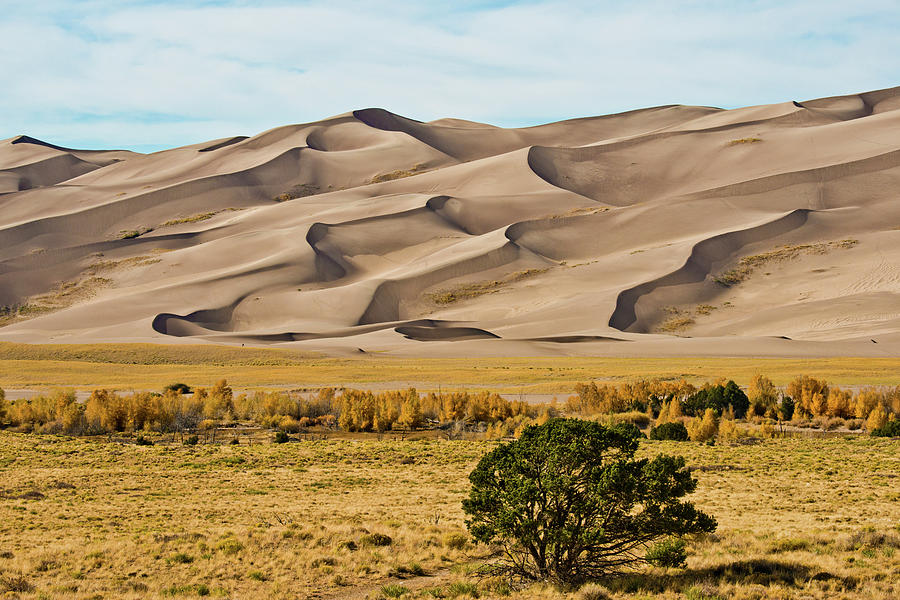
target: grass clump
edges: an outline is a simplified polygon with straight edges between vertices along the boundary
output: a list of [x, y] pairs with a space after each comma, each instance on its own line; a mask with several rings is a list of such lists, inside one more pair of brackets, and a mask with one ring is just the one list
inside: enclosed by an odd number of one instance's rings
[[34, 587], [23, 575], [5, 575], [0, 577], [0, 591], [7, 593], [23, 593], [33, 591]]
[[197, 214], [190, 216], [169, 220], [161, 224], [160, 227], [168, 227], [183, 224], [199, 222], [209, 219], [216, 215], [218, 211], [212, 211], [214, 212], [209, 212]]
[[393, 543], [393, 539], [387, 535], [379, 533], [365, 534], [360, 539], [360, 544], [377, 547], [382, 547], [389, 546]]
[[244, 548], [244, 544], [238, 540], [232, 537], [227, 537], [219, 542], [216, 548], [226, 556], [233, 556], [241, 552]]
[[656, 326], [656, 331], [663, 333], [678, 333], [685, 330], [695, 323], [693, 316], [688, 312], [673, 306], [663, 308], [666, 317], [661, 323]]
[[443, 540], [443, 545], [449, 549], [462, 550], [468, 545], [468, 536], [465, 534], [457, 532], [453, 532], [444, 535]]
[[132, 230], [124, 230], [120, 231], [119, 238], [123, 240], [132, 239], [136, 238], [151, 232], [154, 230], [153, 228], [143, 227], [138, 229]]
[[424, 172], [426, 168], [424, 164], [419, 163], [410, 169], [406, 170], [397, 170], [377, 175], [373, 177], [369, 182], [373, 184], [380, 183], [408, 177]]
[[381, 587], [380, 591], [382, 596], [386, 598], [398, 598], [408, 593], [409, 589], [402, 585], [398, 584], [388, 584]]
[[178, 552], [171, 557], [171, 562], [177, 564], [190, 564], [194, 562], [194, 557], [186, 553]]
[[596, 583], [587, 583], [579, 588], [577, 596], [578, 600], [608, 600], [611, 598], [609, 590], [605, 587]]
[[728, 142], [727, 146], [732, 146], [758, 143], [764, 141], [760, 138], [756, 137], [747, 137], [745, 138], [735, 139]]
[[466, 597], [479, 598], [479, 592], [476, 584], [474, 583], [463, 581], [458, 581], [450, 584], [447, 588], [447, 596], [450, 598]]
[[318, 194], [321, 190], [317, 185], [309, 183], [297, 185], [284, 193], [277, 195], [272, 199], [276, 202], [283, 202]]

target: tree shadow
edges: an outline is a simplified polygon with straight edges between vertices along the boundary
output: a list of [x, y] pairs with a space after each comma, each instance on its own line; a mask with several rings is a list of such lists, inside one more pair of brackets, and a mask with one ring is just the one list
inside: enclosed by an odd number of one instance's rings
[[611, 591], [630, 593], [675, 591], [683, 592], [695, 585], [705, 583], [756, 584], [766, 586], [776, 584], [792, 587], [801, 587], [811, 581], [827, 581], [839, 584], [847, 591], [857, 588], [858, 582], [854, 577], [843, 577], [805, 564], [764, 559], [751, 559], [728, 563], [701, 569], [688, 569], [677, 572], [642, 573], [625, 575], [603, 582]]

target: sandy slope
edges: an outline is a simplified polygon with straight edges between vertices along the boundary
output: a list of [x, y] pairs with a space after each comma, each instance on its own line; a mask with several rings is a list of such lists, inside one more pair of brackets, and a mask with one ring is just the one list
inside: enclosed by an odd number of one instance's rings
[[400, 354], [610, 354], [897, 355], [900, 351], [900, 88], [849, 96], [729, 110], [701, 107], [669, 106], [510, 130], [450, 118], [423, 124], [380, 109], [366, 109], [307, 124], [282, 127], [251, 137], [232, 137], [151, 154], [65, 149], [23, 136], [0, 142], [0, 307], [0, 339], [22, 341], [197, 341], [286, 344], [331, 352], [384, 351]]

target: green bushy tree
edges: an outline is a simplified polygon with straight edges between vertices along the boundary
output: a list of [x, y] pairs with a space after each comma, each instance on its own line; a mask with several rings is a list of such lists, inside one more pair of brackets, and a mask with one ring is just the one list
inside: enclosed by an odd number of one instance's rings
[[500, 446], [484, 456], [470, 475], [471, 490], [462, 507], [468, 517], [466, 524], [475, 541], [500, 544], [504, 556], [494, 567], [505, 574], [531, 580], [550, 580], [565, 584], [575, 584], [648, 562], [647, 551], [661, 540], [716, 530], [716, 520], [680, 499], [695, 490], [696, 482], [684, 467], [684, 458], [661, 455], [653, 459], [634, 459], [639, 441], [633, 430], [581, 420], [556, 418], [542, 425], [527, 427], [518, 440]]
[[669, 423], [664, 423], [652, 429], [650, 433], [650, 439], [655, 440], [687, 441], [689, 437], [687, 429], [684, 424], [677, 422], [671, 422]]

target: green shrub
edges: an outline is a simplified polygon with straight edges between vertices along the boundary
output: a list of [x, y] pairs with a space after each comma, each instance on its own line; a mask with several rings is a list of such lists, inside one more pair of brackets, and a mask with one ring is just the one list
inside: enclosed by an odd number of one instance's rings
[[654, 566], [670, 568], [682, 568], [686, 566], [686, 553], [684, 540], [677, 538], [670, 538], [661, 541], [650, 547], [646, 554], [646, 560]]
[[870, 432], [870, 436], [883, 437], [900, 437], [900, 420], [892, 420], [894, 421], [889, 421], [882, 427], [874, 429]]
[[468, 498], [462, 501], [467, 526], [475, 541], [501, 545], [505, 557], [492, 565], [496, 572], [531, 580], [547, 580], [567, 586], [615, 574], [645, 560], [643, 549], [653, 541], [716, 530], [716, 521], [681, 498], [695, 490], [697, 482], [685, 468], [685, 458], [660, 455], [653, 458], [634, 458], [640, 441], [633, 431], [621, 426], [605, 427], [592, 421], [554, 418], [542, 425], [527, 427], [517, 441], [501, 445], [483, 456], [469, 477], [471, 484]]
[[274, 439], [274, 443], [287, 443], [290, 439], [289, 435], [284, 431], [279, 430], [275, 434]]
[[184, 444], [190, 446], [194, 446], [198, 444], [199, 442], [199, 437], [195, 434], [191, 435], [184, 440]]
[[381, 587], [381, 593], [384, 597], [391, 598], [398, 598], [405, 594], [409, 591], [408, 588], [398, 584], [389, 584]]
[[687, 430], [684, 424], [679, 422], [664, 423], [650, 430], [650, 440], [660, 440], [687, 441], [689, 438]]
[[194, 562], [194, 557], [188, 554], [179, 552], [172, 556], [171, 562], [179, 564], [189, 564]]
[[178, 382], [180, 383], [173, 383], [168, 385], [163, 388], [163, 392], [171, 391], [183, 394], [188, 394], [192, 393], [192, 389], [186, 384]]
[[363, 535], [360, 539], [360, 543], [363, 545], [382, 547], [391, 545], [393, 541], [391, 537], [387, 535], [378, 533], [377, 533]]
[[231, 556], [237, 554], [244, 549], [244, 545], [238, 540], [230, 537], [222, 540], [217, 547], [224, 555]]
[[449, 585], [447, 589], [447, 593], [450, 598], [455, 598], [461, 596], [469, 596], [475, 598], [479, 597], [477, 585], [473, 583], [462, 581], [458, 581]]

